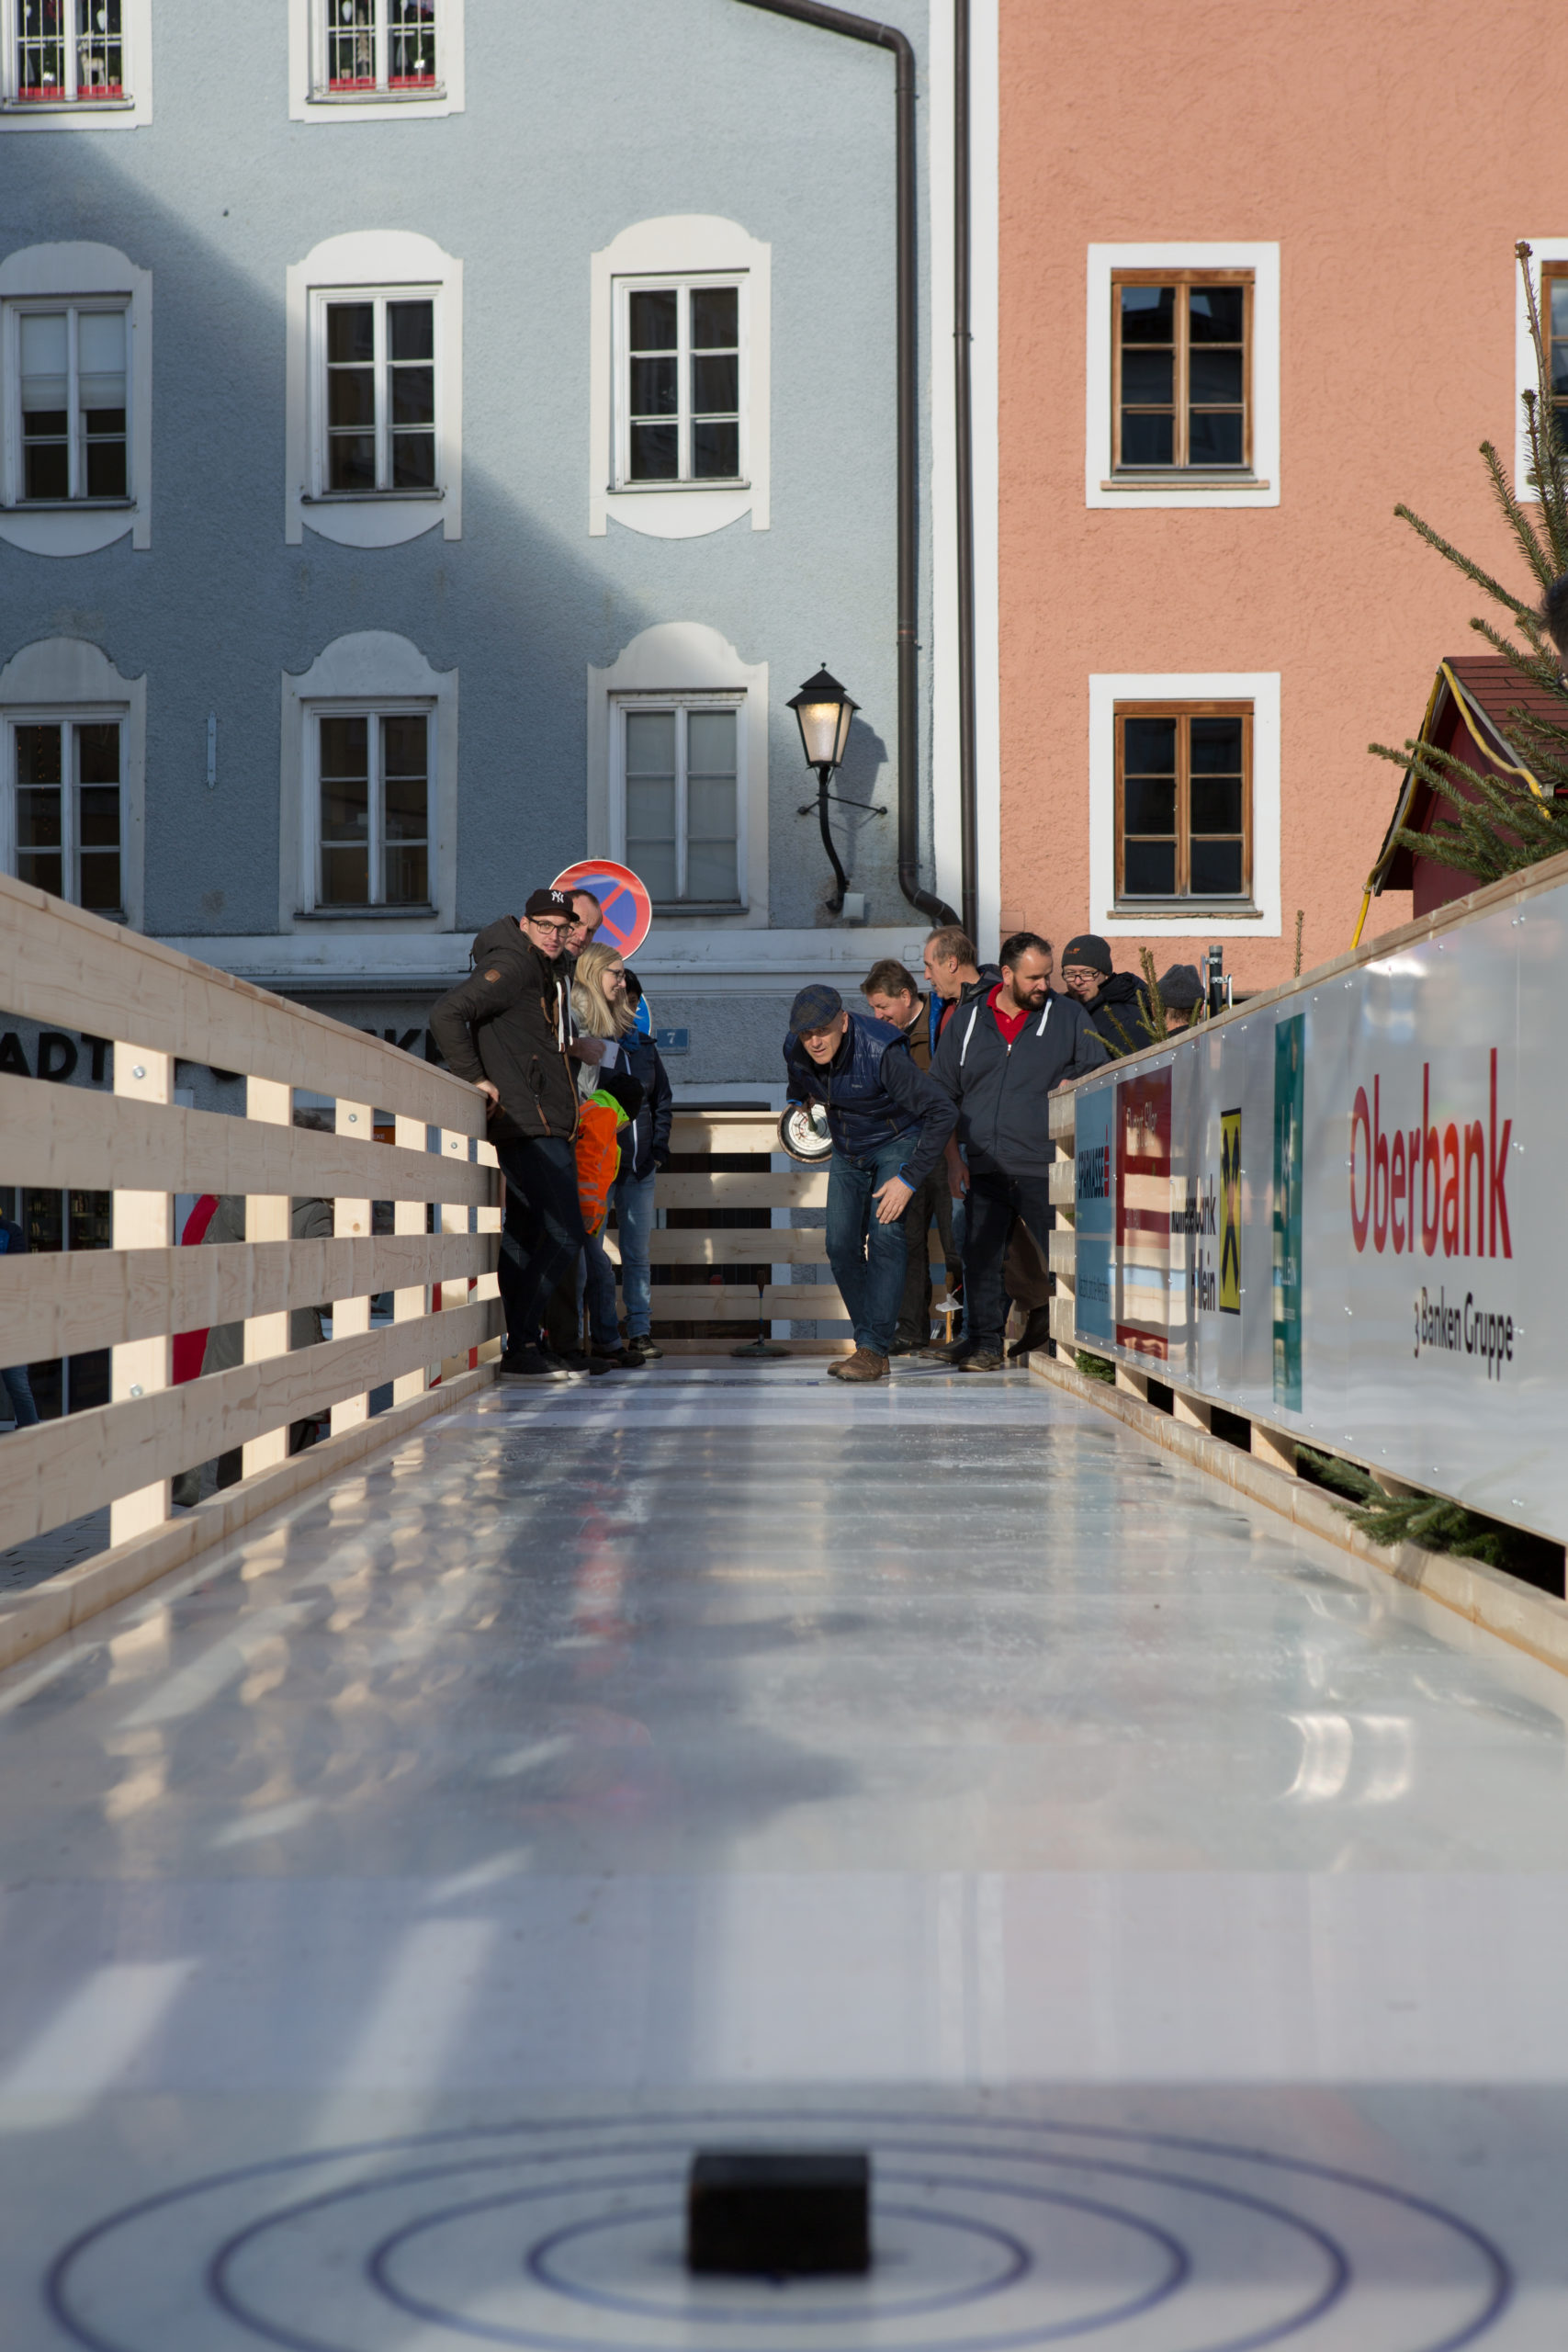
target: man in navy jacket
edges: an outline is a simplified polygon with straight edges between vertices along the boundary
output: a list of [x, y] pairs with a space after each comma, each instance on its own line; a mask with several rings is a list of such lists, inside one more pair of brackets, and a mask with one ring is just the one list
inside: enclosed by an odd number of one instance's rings
[[[1013, 1219], [1021, 1216], [1044, 1256], [1053, 1222], [1046, 1171], [1054, 1153], [1048, 1128], [1048, 1098], [1055, 1087], [1104, 1064], [1111, 1057], [1077, 998], [1050, 993], [1052, 949], [1037, 933], [1019, 933], [1005, 942], [1000, 953], [1001, 978], [986, 995], [965, 999], [949, 1021], [932, 1060], [931, 1076], [956, 1109], [956, 1136], [967, 1157], [967, 1213], [964, 1251], [967, 1337], [952, 1361], [955, 1369], [977, 1372], [1000, 1370], [1006, 1310], [1001, 1272]], [[956, 1150], [949, 1155], [956, 1192], [965, 1182]]]
[[909, 1199], [937, 1166], [954, 1122], [951, 1102], [914, 1063], [906, 1036], [893, 1025], [845, 1008], [836, 989], [815, 984], [795, 996], [784, 1051], [791, 1102], [823, 1102], [834, 1147], [829, 1171], [825, 1250], [855, 1333], [855, 1352], [829, 1368], [831, 1375], [854, 1382], [886, 1378], [904, 1283], [908, 1250], [900, 1220]]

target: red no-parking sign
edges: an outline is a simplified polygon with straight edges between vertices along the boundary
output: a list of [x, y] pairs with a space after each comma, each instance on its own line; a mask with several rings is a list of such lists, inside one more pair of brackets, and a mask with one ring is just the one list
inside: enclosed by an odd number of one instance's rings
[[632, 955], [646, 940], [651, 924], [652, 909], [649, 893], [641, 879], [627, 866], [604, 859], [586, 859], [568, 867], [555, 877], [552, 888], [567, 891], [588, 890], [600, 900], [604, 919], [593, 937], [626, 957]]

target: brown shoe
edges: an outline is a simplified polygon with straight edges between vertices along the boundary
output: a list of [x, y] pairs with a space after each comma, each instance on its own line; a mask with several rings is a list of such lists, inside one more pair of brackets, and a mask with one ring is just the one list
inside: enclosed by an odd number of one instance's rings
[[888, 1377], [890, 1362], [886, 1356], [863, 1347], [857, 1347], [854, 1352], [837, 1368], [837, 1377], [849, 1382], [870, 1382]]

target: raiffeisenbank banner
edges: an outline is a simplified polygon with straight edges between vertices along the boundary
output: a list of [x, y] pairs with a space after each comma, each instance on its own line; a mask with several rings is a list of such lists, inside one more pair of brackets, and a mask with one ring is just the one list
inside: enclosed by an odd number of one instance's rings
[[1568, 1356], [1562, 1338], [1568, 1297], [1562, 1172], [1568, 1161], [1568, 885], [1457, 922], [1450, 930], [1299, 989], [1081, 1082], [1077, 1091], [1076, 1320], [1079, 1341], [1487, 1512], [1562, 1540], [1568, 1533]]

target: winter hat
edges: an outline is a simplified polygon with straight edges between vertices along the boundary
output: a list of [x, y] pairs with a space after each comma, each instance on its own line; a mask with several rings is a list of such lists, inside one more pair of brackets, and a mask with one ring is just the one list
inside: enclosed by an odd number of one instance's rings
[[1175, 964], [1159, 978], [1158, 985], [1160, 997], [1168, 1008], [1174, 1011], [1188, 1011], [1195, 1009], [1203, 1002], [1205, 992], [1201, 979], [1196, 967], [1186, 964]]
[[826, 1027], [842, 1010], [842, 1001], [838, 991], [828, 984], [812, 984], [798, 991], [791, 1009], [790, 1017], [791, 1027], [796, 1035]]
[[1104, 939], [1096, 934], [1081, 934], [1070, 940], [1062, 951], [1062, 969], [1076, 966], [1090, 968], [1109, 977], [1113, 968], [1111, 952]]
[[568, 894], [557, 888], [547, 887], [535, 889], [527, 899], [525, 910], [525, 915], [532, 918], [558, 917], [570, 921], [573, 915], [573, 901]]

